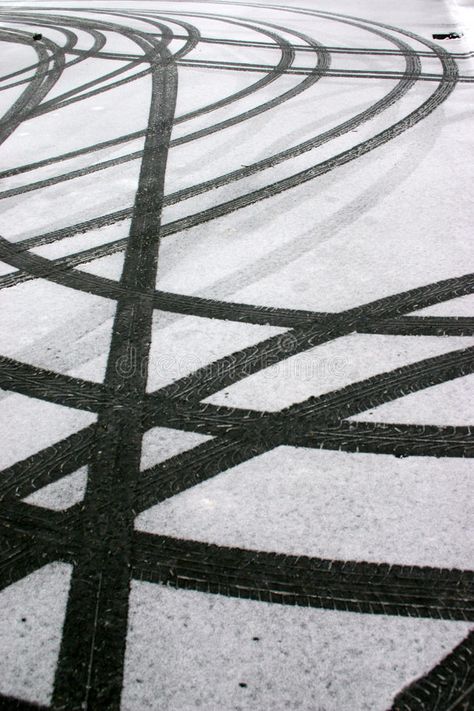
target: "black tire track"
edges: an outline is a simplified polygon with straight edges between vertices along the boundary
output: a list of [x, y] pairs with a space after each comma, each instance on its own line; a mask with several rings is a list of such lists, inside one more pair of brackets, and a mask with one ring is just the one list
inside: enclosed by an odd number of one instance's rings
[[[75, 567], [53, 704], [55, 709], [117, 708], [119, 703], [130, 576], [171, 585], [286, 604], [300, 604], [378, 614], [397, 614], [448, 619], [472, 619], [472, 574], [467, 572], [315, 559], [246, 551], [132, 532], [135, 513], [280, 444], [420, 456], [473, 456], [471, 428], [348, 422], [344, 418], [391, 399], [472, 372], [473, 348], [415, 363], [271, 414], [209, 406], [199, 401], [208, 394], [294, 354], [354, 330], [366, 333], [472, 333], [473, 319], [406, 316], [410, 312], [473, 291], [472, 275], [446, 280], [334, 314], [233, 304], [153, 291], [158, 239], [183, 228], [183, 220], [160, 227], [161, 208], [166, 202], [162, 189], [172, 116], [162, 119], [150, 123], [122, 281], [114, 282], [75, 271], [73, 267], [102, 253], [92, 249], [53, 263], [25, 251], [31, 246], [48, 243], [77, 225], [13, 246], [2, 240], [0, 246], [6, 260], [24, 272], [4, 278], [3, 287], [38, 277], [117, 300], [118, 307], [105, 387], [3, 359], [4, 385], [11, 390], [99, 412], [98, 426], [87, 428], [8, 469], [3, 480], [0, 524], [6, 533], [7, 547], [0, 557], [4, 584], [10, 584], [17, 570], [22, 577], [48, 561], [61, 559]], [[153, 308], [235, 320], [288, 326], [291, 331], [224, 358], [153, 394], [145, 395], [146, 372], [124, 379], [115, 367], [131, 346], [137, 347], [141, 361], [147, 362]], [[143, 473], [137, 482], [141, 434], [155, 424], [211, 434], [214, 439]], [[410, 33], [379, 25], [424, 43], [443, 62], [443, 77], [431, 98], [397, 124], [356, 147], [348, 161], [366, 153], [420, 121], [449, 96], [457, 79], [455, 63], [445, 53]], [[19, 499], [85, 464], [89, 463], [89, 482], [84, 503], [62, 512], [41, 511]], [[164, 48], [173, 35], [158, 40], [134, 30], [132, 39], [143, 49], [159, 93], [166, 92], [177, 65]], [[183, 219], [204, 221], [268, 196], [255, 191], [237, 202], [224, 203], [212, 214], [206, 210]], [[404, 92], [420, 77], [419, 54], [403, 43], [406, 64]], [[291, 178], [302, 181], [318, 176], [318, 165]], [[300, 183], [272, 183], [269, 195]], [[165, 135], [156, 155], [152, 143]], [[124, 247], [118, 241], [105, 248], [115, 251]], [[328, 169], [344, 164], [340, 154]], [[78, 640], [77, 621], [82, 620], [82, 638]], [[124, 209], [119, 219], [132, 215], [131, 209]], [[152, 60], [156, 50], [162, 55], [158, 64]], [[112, 561], [106, 552], [117, 551]]]
[[[59, 78], [63, 70], [65, 61], [64, 56], [64, 50], [49, 40], [43, 40], [44, 46], [34, 46], [39, 58], [43, 63], [39, 65], [37, 70], [20, 96], [3, 116], [0, 122], [0, 145], [4, 142], [25, 118], [42, 100], [51, 89]], [[28, 45], [27, 33], [19, 33], [15, 34], [15, 41]], [[13, 41], [12, 36], [6, 32], [1, 32], [0, 37], [5, 41]], [[51, 70], [47, 70], [50, 63], [53, 65]], [[47, 48], [52, 54], [48, 55]]]
[[[67, 153], [57, 157], [40, 161], [24, 166], [0, 173], [0, 178], [9, 176], [46, 166], [59, 161], [67, 160], [80, 155], [110, 147], [145, 136], [145, 130], [134, 132], [130, 134], [106, 141], [81, 149]], [[174, 119], [176, 123], [189, 120], [203, 114], [223, 107], [254, 92], [258, 88], [262, 88], [260, 80], [253, 84], [248, 88], [235, 93], [223, 99]], [[200, 36], [199, 32], [196, 28], [180, 20], [179, 24], [189, 30], [191, 38], [190, 49], [195, 47], [200, 40]], [[130, 160], [141, 157], [142, 152], [136, 152]], [[273, 77], [266, 77], [264, 86], [270, 81], [274, 81]], [[243, 23], [248, 27], [254, 28], [246, 23]], [[180, 49], [179, 56], [183, 53]], [[243, 24], [235, 22], [234, 24]]]
[[[283, 604], [310, 606], [373, 614], [389, 614], [440, 619], [472, 620], [474, 611], [473, 598], [473, 574], [466, 571], [430, 569], [412, 566], [393, 566], [349, 561], [345, 562], [230, 548], [136, 532], [135, 539], [134, 578], [163, 583], [174, 587]], [[437, 578], [437, 587], [433, 589], [433, 575]]]
[[[294, 52], [290, 44], [274, 33], [261, 29], [262, 33], [274, 39], [275, 43], [281, 50], [281, 58], [278, 64], [267, 69], [266, 76], [249, 86], [227, 97], [175, 119], [175, 125], [194, 118], [208, 112], [216, 110], [247, 96], [275, 81], [284, 74], [294, 59]], [[313, 76], [307, 81], [302, 82], [298, 88], [287, 92], [273, 100], [265, 103], [248, 112], [219, 123], [202, 130], [172, 141], [172, 146], [192, 141], [216, 131], [222, 130], [270, 109], [296, 95], [310, 86], [320, 77]], [[78, 170], [0, 193], [0, 199], [49, 186], [61, 182], [141, 158], [144, 152], [140, 150], [116, 159], [112, 159]], [[227, 20], [229, 24], [255, 29], [252, 25], [246, 23]], [[199, 34], [194, 30], [194, 40], [193, 49], [199, 40]], [[323, 67], [327, 64], [327, 58], [325, 54], [321, 63]], [[110, 88], [116, 88], [114, 83]], [[314, 46], [320, 48], [314, 42]]]
[[471, 632], [465, 640], [460, 644], [431, 671], [424, 677], [415, 681], [397, 695], [390, 711], [423, 711], [427, 709], [436, 709], [450, 711], [468, 711], [472, 708], [474, 701], [474, 632]]
[[[80, 57], [70, 60], [64, 62], [64, 69], [68, 68], [91, 57], [96, 57], [100, 56], [100, 49], [106, 44], [106, 39], [104, 35], [90, 28], [86, 31], [93, 37], [93, 43], [90, 49], [80, 51]], [[76, 35], [71, 31], [65, 28], [56, 26], [52, 26], [54, 30], [66, 35], [67, 43], [63, 49], [66, 54], [74, 53], [79, 51], [73, 49], [77, 41]], [[50, 61], [44, 62], [40, 61], [38, 63], [12, 73], [13, 76], [27, 72], [37, 68], [42, 64], [48, 64]], [[28, 78], [9, 85], [0, 87], [0, 91], [29, 82]], [[29, 23], [24, 21], [22, 24], [30, 24], [37, 26], [38, 23]], [[2, 20], [6, 21], [3, 15]], [[4, 75], [3, 79], [7, 78]]]
[[[127, 627], [130, 574], [130, 541], [134, 518], [130, 499], [139, 473], [141, 442], [140, 414], [146, 388], [146, 374], [140, 368], [131, 378], [123, 377], [119, 365], [132, 347], [137, 348], [141, 363], [146, 359], [151, 338], [152, 304], [143, 300], [134, 303], [128, 295], [118, 299], [105, 383], [119, 400], [101, 409], [96, 429], [97, 433], [81, 515], [81, 525], [84, 547], [76, 562], [73, 572], [52, 704], [57, 708], [119, 708]], [[158, 42], [136, 32], [135, 41], [145, 51], [152, 70], [152, 97], [143, 159], [121, 283], [126, 288], [154, 289], [156, 275], [163, 188], [167, 156], [176, 100], [177, 82], [176, 64], [167, 48], [171, 35]], [[81, 634], [77, 632], [77, 618], [81, 619]], [[117, 404], [125, 399], [126, 405]]]
[[[417, 109], [400, 121], [374, 137], [325, 161], [295, 175], [216, 206], [165, 225], [164, 235], [173, 234], [225, 215], [324, 174], [378, 147], [423, 119], [445, 100], [454, 88], [454, 84], [450, 84], [447, 91], [443, 81], [431, 97]], [[165, 199], [165, 204], [169, 205], [241, 179], [318, 147], [328, 141], [356, 128], [360, 124], [373, 118], [403, 96], [413, 85], [414, 79], [401, 80], [390, 93], [372, 107], [334, 129], [270, 158], [220, 177], [178, 192]], [[59, 239], [102, 226], [109, 225], [126, 218], [131, 214], [128, 208], [108, 215], [86, 221], [70, 228], [60, 230], [29, 240], [29, 246], [46, 244]], [[86, 261], [113, 253], [123, 248], [125, 242], [120, 240], [89, 252], [83, 257]], [[404, 48], [407, 56], [406, 75], [420, 71], [420, 64], [413, 52], [407, 45], [396, 40], [395, 43]], [[452, 67], [449, 63], [445, 68], [445, 73]], [[388, 35], [383, 34], [384, 38], [393, 41]]]
[[22, 499], [42, 488], [75, 471], [89, 462], [91, 457], [91, 451], [95, 436], [95, 425], [90, 425], [64, 439], [17, 463], [7, 469], [3, 470], [0, 488], [0, 501], [2, 502], [7, 499]]

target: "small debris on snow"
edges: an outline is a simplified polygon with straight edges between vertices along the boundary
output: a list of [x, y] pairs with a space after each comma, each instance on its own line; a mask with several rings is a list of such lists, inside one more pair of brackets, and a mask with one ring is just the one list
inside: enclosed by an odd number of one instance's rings
[[450, 33], [442, 33], [434, 34], [432, 35], [433, 39], [443, 40], [448, 39], [458, 39], [462, 37], [462, 33], [452, 32]]

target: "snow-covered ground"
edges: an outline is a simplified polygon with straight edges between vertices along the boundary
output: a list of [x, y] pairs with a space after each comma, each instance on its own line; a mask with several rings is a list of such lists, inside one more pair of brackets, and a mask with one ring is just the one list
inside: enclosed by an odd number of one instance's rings
[[[474, 454], [474, 251], [471, 245], [473, 160], [474, 12], [468, 0], [247, 0], [82, 0], [11, 2], [0, 9], [0, 708], [148, 711], [432, 711], [465, 711], [474, 706], [472, 458]], [[462, 38], [434, 41], [433, 34], [454, 32]]]

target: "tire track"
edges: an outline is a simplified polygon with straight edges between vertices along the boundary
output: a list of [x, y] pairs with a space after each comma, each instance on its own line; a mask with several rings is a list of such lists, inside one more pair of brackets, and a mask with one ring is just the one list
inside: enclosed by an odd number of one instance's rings
[[[75, 565], [53, 702], [54, 709], [119, 708], [130, 577], [215, 593], [267, 601], [357, 612], [462, 620], [473, 619], [472, 572], [299, 557], [215, 546], [132, 531], [136, 513], [281, 444], [410, 456], [474, 456], [472, 428], [353, 422], [345, 418], [395, 398], [473, 372], [474, 348], [463, 349], [398, 368], [274, 413], [219, 407], [200, 402], [204, 397], [286, 358], [350, 332], [406, 334], [471, 334], [473, 318], [408, 316], [411, 312], [474, 291], [473, 275], [465, 275], [380, 299], [336, 314], [238, 304], [154, 291], [158, 246], [161, 238], [270, 197], [366, 154], [424, 119], [450, 95], [459, 77], [453, 58], [435, 45], [401, 29], [325, 13], [286, 7], [283, 12], [334, 19], [386, 38], [405, 59], [405, 71], [394, 89], [356, 120], [368, 120], [398, 101], [422, 78], [420, 56], [438, 56], [443, 74], [431, 97], [395, 124], [351, 149], [284, 180], [162, 226], [161, 207], [241, 179], [289, 159], [345, 132], [348, 122], [299, 146], [248, 167], [164, 197], [164, 173], [174, 115], [177, 63], [201, 38], [180, 20], [189, 40], [173, 58], [166, 46], [177, 36], [167, 28], [157, 34], [127, 29], [117, 23], [50, 15], [49, 22], [79, 28], [119, 32], [138, 44], [154, 80], [148, 129], [5, 172], [13, 175], [115, 145], [147, 133], [135, 206], [12, 245], [0, 239], [0, 256], [22, 271], [0, 279], [3, 288], [37, 277], [118, 301], [105, 385], [100, 386], [8, 359], [1, 360], [2, 384], [13, 391], [99, 412], [99, 421], [4, 471], [1, 484], [0, 524], [7, 537], [0, 556], [1, 582], [7, 585], [54, 559]], [[126, 378], [116, 365], [136, 347], [140, 363], [147, 364], [154, 308], [236, 321], [287, 326], [288, 332], [222, 358], [150, 395], [145, 393], [146, 367]], [[51, 261], [27, 252], [30, 248], [131, 216], [130, 238]], [[141, 436], [156, 425], [212, 435], [213, 439], [139, 474]], [[61, 513], [38, 509], [20, 499], [86, 464], [90, 467], [85, 501]], [[126, 248], [125, 270], [120, 283], [79, 272], [75, 265]], [[16, 112], [22, 121], [47, 83], [68, 66], [62, 47], [62, 69], [51, 70], [39, 56], [36, 83]], [[319, 64], [297, 87], [318, 80], [321, 67], [329, 68], [327, 48], [310, 47]], [[297, 45], [286, 41], [278, 67], [292, 70]], [[78, 102], [94, 91], [105, 91], [125, 80], [122, 76], [107, 87], [93, 87], [61, 101]], [[416, 51], [392, 32], [424, 44], [428, 51]], [[222, 122], [190, 134], [192, 140], [216, 131]], [[147, 19], [154, 29], [165, 28], [154, 14]], [[278, 106], [284, 93], [257, 108]], [[467, 698], [466, 685], [449, 700]], [[440, 684], [439, 676], [431, 676], [426, 686]], [[219, 100], [230, 106], [235, 95]], [[241, 123], [244, 113], [227, 120]], [[213, 110], [203, 106], [194, 117]], [[229, 3], [233, 6], [253, 7], [251, 3]], [[60, 101], [46, 110], [59, 109]]]
[[[152, 304], [143, 300], [133, 303], [128, 295], [118, 299], [105, 382], [119, 400], [99, 411], [96, 441], [89, 469], [87, 489], [81, 509], [83, 552], [78, 558], [73, 571], [52, 705], [67, 708], [101, 707], [119, 709], [127, 624], [130, 577], [130, 541], [134, 517], [129, 503], [139, 472], [141, 442], [140, 417], [147, 376], [139, 369], [131, 378], [124, 377], [118, 365], [133, 345], [137, 350], [141, 361], [146, 359], [151, 338]], [[149, 123], [121, 285], [125, 288], [154, 289], [156, 275], [164, 177], [177, 91], [177, 70], [167, 46], [172, 36], [159, 42], [135, 33], [135, 41], [146, 52], [153, 78]], [[81, 637], [77, 636], [77, 620], [81, 619]], [[127, 406], [119, 405], [123, 397]]]

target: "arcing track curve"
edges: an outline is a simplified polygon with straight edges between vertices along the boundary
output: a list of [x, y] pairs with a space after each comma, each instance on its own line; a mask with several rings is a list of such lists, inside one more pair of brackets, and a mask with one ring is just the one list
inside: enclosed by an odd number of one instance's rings
[[[62, 11], [48, 6], [8, 8], [1, 13], [1, 41], [28, 44], [33, 28], [43, 30], [43, 39], [34, 45], [38, 61], [2, 77], [0, 89], [22, 88], [1, 122], [1, 143], [24, 123], [81, 102], [148, 75], [152, 78], [148, 127], [2, 171], [8, 185], [0, 192], [0, 200], [16, 199], [93, 173], [99, 186], [111, 167], [141, 161], [134, 204], [13, 242], [6, 233], [0, 240], [0, 259], [15, 269], [0, 276], [2, 289], [40, 278], [68, 288], [116, 301], [116, 313], [104, 382], [96, 383], [4, 357], [0, 359], [0, 386], [8, 391], [97, 414], [97, 422], [2, 471], [0, 512], [3, 537], [0, 562], [2, 588], [54, 560], [72, 564], [73, 573], [51, 709], [114, 709], [120, 706], [130, 583], [134, 579], [281, 604], [301, 605], [368, 613], [473, 620], [472, 572], [468, 571], [320, 559], [225, 547], [140, 532], [133, 527], [139, 512], [280, 445], [421, 457], [473, 457], [474, 447], [471, 427], [372, 423], [347, 418], [405, 395], [474, 372], [473, 347], [425, 359], [272, 412], [232, 408], [203, 402], [206, 398], [270, 366], [351, 333], [412, 336], [473, 336], [474, 318], [408, 315], [412, 312], [474, 292], [474, 277], [470, 274], [432, 283], [333, 313], [250, 304], [155, 290], [160, 241], [203, 223], [212, 231], [214, 220], [259, 202], [267, 210], [273, 197], [355, 161], [408, 131], [443, 104], [461, 79], [455, 59], [437, 45], [410, 32], [358, 18], [294, 7], [283, 12], [348, 27], [384, 43], [384, 48], [335, 48], [281, 23], [282, 8], [263, 4], [273, 21], [253, 20], [253, 3], [203, 2], [201, 12], [182, 9], [179, 3], [153, 3], [154, 10], [108, 4], [106, 11], [80, 4]], [[194, 143], [263, 114], [271, 115], [324, 78], [387, 79], [386, 95], [347, 119], [294, 145], [173, 192], [164, 190], [168, 156], [177, 146]], [[221, 320], [281, 327], [286, 330], [196, 370], [154, 392], [146, 392], [154, 309]], [[472, 648], [467, 640], [428, 679], [397, 697], [393, 710], [462, 708], [472, 691]], [[258, 73], [257, 80], [226, 96], [179, 115], [175, 113], [180, 67]], [[143, 435], [156, 425], [212, 436], [209, 441], [140, 473], [140, 455]], [[432, 88], [426, 98], [396, 120], [361, 141], [318, 160], [315, 150], [355, 131], [400, 103], [420, 81]], [[38, 508], [23, 499], [88, 464], [88, 485], [83, 501], [61, 512]], [[129, 236], [52, 259], [34, 253], [39, 247], [130, 219]], [[95, 79], [48, 98], [58, 81], [72, 68], [92, 57], [105, 72]], [[333, 57], [342, 54], [394, 58], [393, 70], [332, 69]], [[124, 252], [124, 268], [119, 281], [76, 269], [91, 260]], [[168, 222], [162, 219], [163, 208], [208, 195], [212, 203]], [[274, 64], [245, 61], [245, 52], [251, 48], [276, 50], [280, 58]], [[195, 50], [205, 44], [221, 49], [222, 60], [200, 60]], [[208, 19], [223, 27], [223, 37], [205, 37], [199, 26]], [[103, 150], [125, 146], [142, 139], [143, 147], [104, 159]], [[137, 50], [118, 52], [112, 37], [126, 38]], [[225, 48], [242, 49], [243, 61], [226, 61]], [[4, 697], [1, 708], [30, 708], [29, 704]], [[273, 93], [243, 109], [238, 106], [271, 87]], [[214, 112], [235, 106], [235, 112], [213, 122]], [[438, 72], [422, 70], [426, 59], [437, 63]], [[279, 82], [290, 75], [299, 79], [289, 88]], [[123, 62], [120, 69], [106, 70], [111, 59]], [[80, 49], [83, 36], [90, 37], [90, 49]], [[44, 167], [54, 169], [48, 177], [36, 177]], [[243, 31], [259, 39], [238, 39]], [[190, 125], [174, 137], [173, 130]]]

